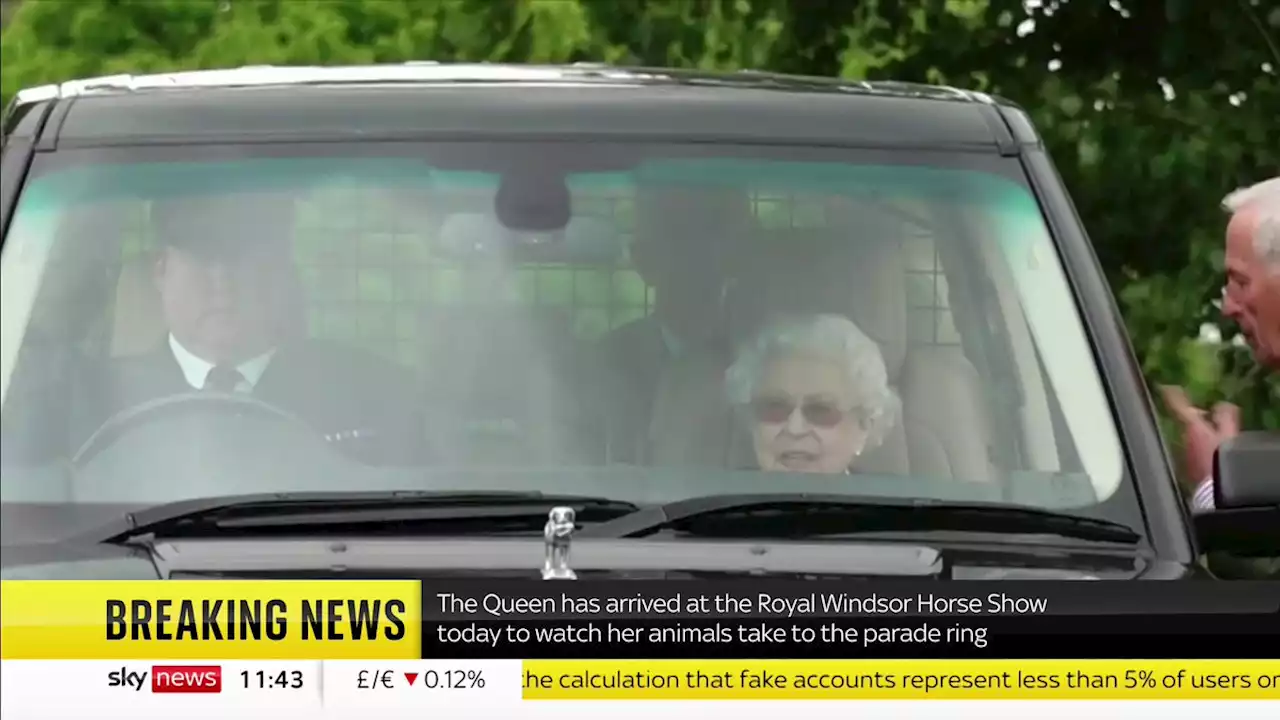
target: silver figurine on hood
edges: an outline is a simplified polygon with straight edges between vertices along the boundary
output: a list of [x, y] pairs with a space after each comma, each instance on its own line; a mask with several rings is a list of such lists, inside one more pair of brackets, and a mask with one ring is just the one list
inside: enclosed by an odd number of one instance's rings
[[569, 565], [570, 544], [575, 526], [575, 511], [569, 507], [554, 507], [549, 514], [549, 518], [544, 530], [545, 550], [545, 561], [541, 577], [545, 580], [576, 580], [576, 575]]

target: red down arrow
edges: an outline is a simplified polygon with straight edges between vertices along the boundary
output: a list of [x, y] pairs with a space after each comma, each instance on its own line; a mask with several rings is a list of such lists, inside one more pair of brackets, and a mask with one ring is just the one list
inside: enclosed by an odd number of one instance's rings
[[411, 686], [414, 684], [419, 674], [420, 673], [414, 672], [405, 672], [404, 675]]

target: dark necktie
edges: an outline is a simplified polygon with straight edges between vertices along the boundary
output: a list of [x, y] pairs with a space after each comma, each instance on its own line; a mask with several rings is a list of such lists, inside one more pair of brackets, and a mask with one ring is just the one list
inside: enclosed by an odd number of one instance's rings
[[233, 366], [215, 366], [207, 374], [203, 390], [231, 393], [235, 392], [239, 384], [245, 380], [242, 374]]

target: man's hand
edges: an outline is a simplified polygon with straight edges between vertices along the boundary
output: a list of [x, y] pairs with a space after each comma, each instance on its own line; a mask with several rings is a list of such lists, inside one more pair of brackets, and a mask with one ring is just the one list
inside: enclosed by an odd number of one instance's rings
[[1160, 389], [1165, 402], [1181, 425], [1185, 457], [1186, 470], [1193, 487], [1212, 475], [1214, 453], [1223, 440], [1236, 436], [1239, 432], [1239, 408], [1229, 403], [1219, 403], [1214, 407], [1212, 415], [1192, 405], [1184, 391], [1180, 387], [1165, 386]]

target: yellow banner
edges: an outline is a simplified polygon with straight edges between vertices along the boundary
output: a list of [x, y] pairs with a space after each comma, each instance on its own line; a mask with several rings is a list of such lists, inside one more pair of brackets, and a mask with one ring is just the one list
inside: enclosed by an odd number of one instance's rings
[[421, 588], [417, 581], [279, 581], [199, 580], [195, 581], [7, 581], [0, 584], [0, 655], [5, 659], [375, 659], [418, 659], [421, 652]]
[[530, 700], [895, 700], [1280, 700], [1280, 660], [773, 660], [693, 660], [565, 661], [537, 660], [523, 663], [523, 699]]

